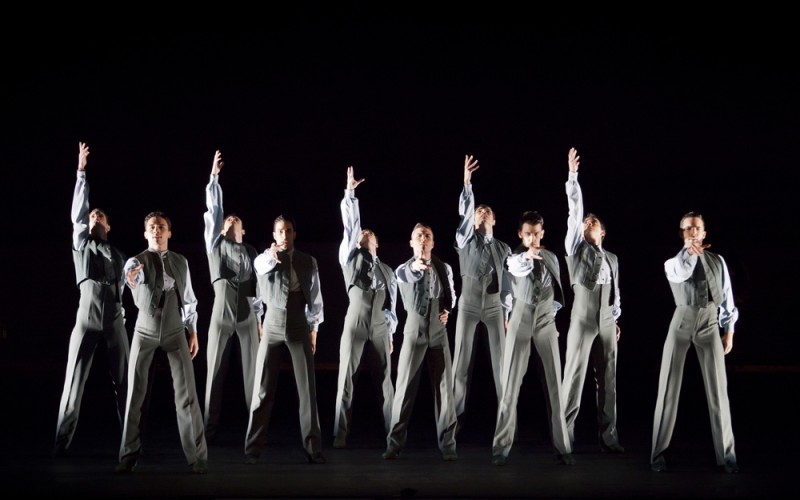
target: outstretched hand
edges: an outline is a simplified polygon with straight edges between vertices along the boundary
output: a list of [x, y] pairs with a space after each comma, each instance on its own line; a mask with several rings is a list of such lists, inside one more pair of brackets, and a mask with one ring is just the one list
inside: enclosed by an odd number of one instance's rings
[[212, 164], [212, 175], [219, 175], [221, 169], [224, 165], [224, 161], [222, 159], [221, 150], [216, 150]]
[[278, 257], [278, 253], [281, 249], [280, 245], [279, 247], [275, 242], [273, 242], [270, 247], [268, 251], [270, 257], [278, 263], [281, 263], [281, 261]]
[[84, 171], [86, 167], [87, 163], [87, 158], [90, 152], [88, 146], [84, 142], [79, 142], [78, 171]]
[[712, 246], [709, 244], [702, 244], [702, 242], [694, 239], [695, 238], [686, 238], [684, 239], [686, 251], [691, 255], [703, 255], [704, 250]]
[[464, 170], [464, 184], [466, 185], [471, 184], [471, 176], [473, 172], [479, 168], [478, 161], [473, 159], [473, 155], [465, 155]]
[[350, 165], [347, 170], [347, 190], [353, 190], [365, 180], [364, 178], [356, 180], [354, 174], [354, 168]]
[[568, 155], [568, 162], [569, 172], [577, 172], [579, 167], [580, 160], [580, 156], [577, 155], [577, 150], [574, 148], [570, 148]]
[[143, 268], [145, 264], [139, 264], [141, 265], [131, 268], [127, 273], [127, 282], [132, 289], [136, 287], [135, 279], [138, 274]]
[[543, 246], [530, 246], [526, 253], [526, 258], [533, 260], [543, 260], [543, 258], [538, 252], [546, 247]]
[[411, 268], [415, 271], [421, 272], [426, 270], [431, 269], [432, 266], [428, 264], [425, 260], [420, 257], [414, 260], [411, 264]]

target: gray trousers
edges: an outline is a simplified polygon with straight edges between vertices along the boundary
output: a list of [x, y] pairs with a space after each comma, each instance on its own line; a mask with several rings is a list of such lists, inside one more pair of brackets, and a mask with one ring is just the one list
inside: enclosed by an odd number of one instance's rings
[[357, 380], [358, 371], [365, 345], [369, 342], [376, 355], [376, 364], [373, 379], [380, 387], [378, 393], [384, 419], [385, 432], [389, 432], [391, 420], [394, 391], [391, 378], [391, 364], [390, 337], [382, 308], [385, 298], [386, 290], [365, 291], [353, 285], [348, 292], [349, 298], [349, 305], [340, 342], [340, 357], [334, 428], [334, 436], [341, 440], [345, 440], [351, 424], [354, 386]]
[[736, 461], [729, 401], [727, 391], [727, 379], [724, 358], [724, 353], [717, 322], [717, 306], [710, 302], [707, 307], [702, 308], [694, 306], [678, 306], [674, 313], [664, 346], [663, 351], [655, 413], [651, 457], [651, 462], [661, 455], [669, 447], [675, 424], [686, 355], [690, 346], [694, 345], [700, 364], [708, 404], [712, 435], [717, 464], [722, 465], [729, 460]]
[[575, 294], [567, 340], [566, 358], [562, 388], [562, 398], [564, 402], [565, 416], [570, 442], [574, 444], [574, 426], [578, 414], [588, 367], [592, 365], [596, 387], [597, 422], [599, 439], [607, 446], [613, 446], [619, 443], [617, 427], [616, 390], [616, 373], [617, 351], [616, 327], [609, 301], [609, 296], [612, 284], [599, 286], [596, 291], [591, 291], [580, 285], [573, 286]]
[[129, 344], [120, 305], [115, 302], [112, 287], [86, 280], [80, 284], [81, 296], [75, 324], [70, 337], [67, 363], [63, 389], [59, 407], [55, 441], [56, 447], [67, 449], [70, 445], [77, 427], [81, 403], [86, 381], [90, 372], [95, 351], [98, 344], [102, 342], [106, 345], [107, 362], [117, 401], [117, 409], [120, 428], [123, 427], [127, 394], [127, 373], [129, 353]]
[[552, 302], [548, 301], [543, 305], [534, 306], [515, 301], [510, 318], [505, 348], [502, 374], [504, 382], [503, 395], [498, 409], [497, 420], [492, 449], [493, 455], [507, 456], [512, 446], [517, 424], [517, 406], [521, 385], [528, 368], [532, 341], [541, 360], [547, 389], [546, 393], [550, 406], [550, 429], [554, 448], [560, 454], [569, 454], [572, 450], [567, 431], [561, 398], [561, 363]]
[[457, 422], [453, 400], [451, 358], [446, 328], [438, 319], [439, 311], [438, 300], [431, 300], [428, 315], [424, 317], [413, 311], [408, 312], [404, 330], [404, 337], [398, 361], [395, 395], [393, 404], [390, 431], [387, 437], [387, 449], [402, 450], [406, 444], [408, 427], [419, 385], [422, 361], [426, 360], [434, 397], [438, 447], [444, 453], [456, 450], [455, 433]]
[[263, 325], [263, 337], [259, 345], [256, 362], [254, 391], [252, 397], [249, 421], [245, 445], [245, 454], [259, 456], [264, 447], [268, 425], [276, 398], [276, 392], [282, 352], [281, 348], [285, 345], [291, 357], [299, 402], [299, 417], [304, 450], [310, 455], [321, 451], [321, 434], [316, 395], [314, 358], [311, 349], [310, 330], [305, 318], [304, 311], [305, 304], [302, 298], [302, 293], [290, 293], [286, 310], [268, 306]]
[[214, 283], [215, 299], [208, 332], [207, 361], [207, 376], [205, 394], [205, 411], [204, 420], [207, 439], [211, 438], [216, 434], [223, 405], [223, 393], [234, 332], [238, 337], [241, 355], [241, 363], [246, 406], [249, 410], [252, 396], [257, 352], [259, 342], [257, 318], [250, 308], [246, 312], [237, 310], [237, 291], [225, 280], [219, 280]]
[[[132, 342], [128, 376], [129, 381], [125, 422], [119, 456], [120, 461], [137, 457], [141, 449], [141, 435], [140, 431], [141, 409], [147, 393], [149, 371], [156, 349], [160, 348], [166, 352], [170, 367], [173, 386], [178, 428], [183, 450], [188, 463], [192, 464], [198, 460], [207, 460], [208, 454], [202, 416], [196, 390], [194, 370], [186, 336], [183, 330], [159, 334], [146, 333], [139, 329], [139, 322], [145, 314], [140, 312]], [[160, 323], [163, 309], [175, 308], [169, 314], [177, 314], [176, 293], [169, 293], [164, 308], [157, 311], [156, 316], [148, 321], [155, 324]]]
[[465, 279], [461, 283], [471, 282], [471, 286], [464, 286], [459, 301], [456, 323], [455, 349], [453, 363], [453, 376], [454, 402], [457, 416], [461, 417], [464, 413], [469, 394], [474, 359], [475, 331], [479, 321], [486, 325], [490, 357], [498, 405], [502, 395], [502, 383], [501, 376], [503, 353], [505, 340], [504, 311], [501, 304], [499, 293], [489, 295], [484, 293], [480, 282]]

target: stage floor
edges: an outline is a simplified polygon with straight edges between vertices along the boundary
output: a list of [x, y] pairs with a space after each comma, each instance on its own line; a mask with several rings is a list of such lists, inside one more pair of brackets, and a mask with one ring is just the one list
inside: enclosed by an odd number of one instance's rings
[[795, 392], [800, 375], [796, 370], [743, 370], [729, 374], [733, 419], [740, 473], [730, 476], [715, 465], [705, 401], [699, 379], [687, 372], [667, 473], [654, 473], [648, 469], [653, 400], [626, 391], [620, 401], [619, 433], [626, 452], [617, 456], [600, 453], [594, 436], [593, 401], [587, 392], [576, 430], [575, 466], [563, 466], [556, 460], [548, 441], [543, 402], [535, 377], [526, 379], [519, 408], [519, 441], [512, 449], [505, 468], [490, 464], [494, 406], [489, 386], [475, 385], [473, 409], [458, 441], [459, 460], [444, 463], [436, 447], [432, 400], [426, 380], [422, 382], [409, 430], [409, 445], [397, 461], [382, 460], [385, 436], [367, 375], [363, 375], [356, 386], [355, 425], [347, 449], [333, 449], [331, 436], [336, 370], [318, 369], [319, 403], [326, 465], [306, 465], [300, 442], [295, 386], [290, 371], [283, 372], [279, 381], [279, 397], [267, 437], [267, 445], [258, 465], [246, 465], [242, 459], [247, 414], [233, 378], [220, 433], [209, 447], [209, 474], [201, 476], [191, 474], [180, 449], [168, 372], [157, 372], [143, 439], [143, 453], [133, 474], [114, 474], [119, 441], [110, 389], [103, 374], [92, 373], [73, 445], [67, 458], [50, 458], [57, 402], [34, 396], [43, 387], [57, 394], [62, 382], [56, 370], [5, 363], [2, 372], [4, 401], [0, 474], [5, 489], [21, 497], [96, 498], [524, 498], [636, 497], [665, 498], [713, 497], [740, 498], [789, 494], [795, 486], [797, 435], [784, 403]]

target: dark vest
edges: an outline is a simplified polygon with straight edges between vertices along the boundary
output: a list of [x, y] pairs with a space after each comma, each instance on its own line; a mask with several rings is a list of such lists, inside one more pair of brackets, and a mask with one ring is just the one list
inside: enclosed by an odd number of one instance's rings
[[[597, 280], [598, 280], [603, 257], [598, 248], [584, 240], [580, 244], [576, 252], [572, 255], [565, 257], [569, 274], [571, 286], [579, 285], [591, 291], [596, 291], [599, 287]], [[608, 259], [613, 286], [609, 299], [609, 305], [613, 305], [615, 300], [619, 295], [618, 276], [618, 259], [616, 255], [608, 251], [604, 251]]]
[[87, 279], [114, 286], [116, 301], [121, 303], [119, 291], [120, 283], [123, 276], [123, 267], [126, 259], [123, 253], [104, 240], [89, 237], [81, 250], [73, 250], [73, 259], [76, 276], [76, 286]]
[[[257, 290], [257, 283], [256, 272], [253, 267], [253, 263], [258, 254], [257, 250], [251, 245], [243, 242], [241, 244], [223, 237], [219, 234], [218, 239], [222, 241], [215, 242], [212, 252], [207, 254], [208, 258], [211, 281], [212, 284], [218, 280], [224, 279], [238, 286], [239, 293], [247, 297], [255, 297]], [[238, 282], [239, 270], [228, 265], [229, 260], [236, 262], [242, 250], [250, 260], [252, 272], [250, 278], [244, 282]]]
[[[467, 244], [462, 249], [454, 245], [459, 256], [459, 260], [460, 274], [462, 278], [466, 277], [476, 281], [480, 281], [482, 277], [481, 260], [481, 253], [484, 246], [493, 247], [491, 251], [491, 261], [496, 273], [491, 282], [498, 288], [492, 292], [499, 291], [502, 287], [503, 275], [506, 271], [504, 265], [505, 259], [511, 254], [510, 247], [505, 243], [493, 237], [491, 245], [486, 245], [483, 240], [483, 235], [476, 232]], [[490, 282], [488, 280], [485, 285], [488, 286]]]
[[[150, 316], [154, 316], [162, 300], [163, 290], [163, 267], [160, 256], [157, 252], [145, 251], [135, 257], [144, 267], [145, 282], [132, 289], [132, 294], [136, 305], [140, 312], [143, 312]], [[175, 289], [178, 295], [179, 307], [186, 288], [186, 272], [188, 265], [186, 257], [169, 250], [167, 257], [175, 282]]]
[[691, 276], [686, 280], [680, 283], [669, 281], [672, 291], [676, 306], [691, 306], [706, 307], [710, 301], [719, 306], [724, 298], [722, 285], [723, 267], [722, 261], [719, 256], [705, 250], [703, 255], [698, 257], [698, 261]]
[[370, 290], [373, 278], [375, 272], [382, 272], [382, 277], [386, 287], [386, 293], [384, 303], [382, 309], [391, 310], [390, 297], [390, 289], [393, 272], [391, 268], [385, 264], [379, 261], [376, 267], [375, 260], [367, 248], [355, 248], [351, 252], [346, 263], [343, 267], [343, 271], [347, 292], [354, 286], [362, 290], [366, 291]]
[[[413, 283], [398, 282], [405, 310], [409, 312], [409, 305], [412, 305], [413, 311], [425, 317], [428, 313], [428, 309], [430, 297], [425, 285], [430, 283], [423, 278]], [[453, 293], [451, 289], [446, 268], [443, 262], [435, 256], [431, 256], [431, 261], [433, 268], [442, 285], [443, 290], [442, 297], [438, 300], [440, 312], [451, 309]], [[408, 261], [408, 263], [413, 262], [413, 258]]]
[[[535, 271], [534, 271], [523, 277], [517, 277], [509, 273], [511, 280], [513, 295], [515, 301], [519, 300], [527, 304], [538, 305], [543, 295], [542, 283], [536, 275]], [[539, 262], [543, 264], [545, 269], [550, 273], [553, 284], [553, 299], [563, 306], [564, 304], [564, 295], [560, 279], [560, 270], [557, 256], [552, 252], [542, 248], [540, 255], [544, 258]], [[517, 252], [519, 253], [526, 250], [518, 247]]]
[[294, 249], [292, 258], [290, 259], [288, 252], [278, 252], [279, 263], [269, 272], [258, 275], [259, 293], [267, 307], [276, 307], [284, 310], [287, 304], [290, 282], [290, 273], [289, 262], [291, 262], [297, 276], [306, 304], [311, 304], [311, 288], [313, 268], [313, 258], [309, 255]]

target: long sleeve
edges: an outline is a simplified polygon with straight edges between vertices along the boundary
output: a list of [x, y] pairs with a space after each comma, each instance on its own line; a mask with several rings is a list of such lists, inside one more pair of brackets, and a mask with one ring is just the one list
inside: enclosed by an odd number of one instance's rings
[[359, 203], [354, 194], [354, 190], [345, 189], [345, 193], [340, 205], [343, 225], [343, 238], [339, 248], [339, 263], [343, 268], [347, 263], [347, 259], [358, 244], [361, 228]]
[[73, 227], [72, 245], [74, 250], [81, 250], [87, 241], [89, 232], [89, 186], [86, 177], [86, 172], [78, 169], [71, 210], [71, 216]]
[[312, 330], [318, 331], [319, 325], [324, 321], [323, 304], [318, 268], [316, 259], [312, 257], [312, 262], [313, 266], [312, 273], [312, 281], [310, 291], [310, 304], [306, 304], [306, 315], [307, 321]]
[[206, 202], [207, 210], [204, 214], [204, 238], [206, 246], [206, 252], [211, 253], [216, 240], [220, 237], [223, 226], [223, 195], [221, 187], [218, 182], [218, 175], [211, 174], [209, 182], [206, 188]]
[[397, 278], [392, 274], [388, 276], [390, 283], [386, 283], [387, 293], [389, 294], [390, 302], [390, 308], [383, 310], [387, 325], [390, 334], [394, 334], [398, 325], [398, 319], [396, 314], [397, 294]]
[[278, 262], [269, 255], [269, 250], [265, 250], [263, 253], [257, 256], [253, 263], [255, 269], [258, 274], [266, 274], [274, 269]]
[[[127, 279], [127, 275], [130, 270], [141, 265], [140, 261], [134, 257], [130, 257], [126, 262], [124, 266], [123, 273], [124, 278], [125, 282], [129, 286]], [[141, 285], [144, 281], [145, 277], [144, 272], [144, 268], [141, 268], [135, 276], [134, 281], [135, 286]]]
[[[504, 316], [507, 321], [509, 319], [513, 303], [513, 293], [509, 273], [504, 270], [498, 270], [498, 275], [502, 276], [500, 284], [500, 299], [504, 312]], [[510, 251], [504, 255], [502, 255], [500, 260], [503, 265], [507, 262], [507, 258], [511, 256]], [[497, 249], [501, 248], [498, 245]]]
[[249, 299], [253, 313], [257, 319], [260, 319], [264, 310], [263, 299], [259, 296], [249, 298]]
[[449, 310], [451, 311], [455, 308], [457, 300], [456, 299], [456, 293], [454, 284], [453, 273], [452, 267], [448, 264], [444, 263], [451, 292], [451, 297], [452, 299]]
[[570, 171], [568, 180], [566, 183], [566, 192], [568, 201], [569, 211], [566, 237], [565, 242], [566, 255], [569, 256], [575, 253], [583, 239], [583, 231], [582, 233], [584, 210], [582, 192], [577, 179], [579, 173]]
[[508, 256], [506, 262], [509, 273], [516, 277], [525, 277], [533, 271], [534, 265], [532, 259], [527, 259], [524, 252]]
[[459, 212], [460, 220], [456, 234], [456, 246], [460, 249], [465, 247], [469, 241], [474, 235], [475, 231], [474, 222], [475, 206], [474, 195], [471, 184], [464, 184], [459, 201]]
[[183, 323], [186, 329], [191, 333], [197, 332], [197, 324], [198, 320], [197, 311], [197, 299], [193, 291], [190, 274], [188, 266], [188, 261], [184, 260], [186, 264], [185, 277], [185, 288], [183, 291], [181, 309]]
[[719, 323], [724, 332], [734, 332], [734, 325], [738, 318], [739, 314], [738, 308], [735, 307], [730, 277], [727, 265], [723, 257], [719, 256], [722, 262], [723, 272], [722, 280], [723, 296], [722, 304], [719, 305]]
[[415, 283], [420, 280], [423, 276], [423, 271], [416, 271], [411, 267], [411, 263], [415, 260], [412, 259], [402, 264], [397, 268], [395, 273], [397, 278], [399, 282], [406, 283]]
[[[727, 265], [721, 255], [719, 257], [721, 261], [723, 270], [722, 279], [722, 302], [719, 306], [719, 325], [727, 332], [734, 332], [734, 325], [738, 318], [739, 312], [735, 306], [732, 291], [731, 282]], [[686, 248], [682, 248], [676, 256], [666, 261], [664, 265], [666, 277], [670, 281], [676, 283], [682, 283], [691, 277], [699, 260], [699, 256], [689, 254]]]
[[666, 277], [670, 281], [676, 283], [681, 283], [687, 280], [691, 276], [698, 261], [698, 256], [689, 254], [686, 248], [682, 248], [676, 256], [666, 261], [664, 265]]

